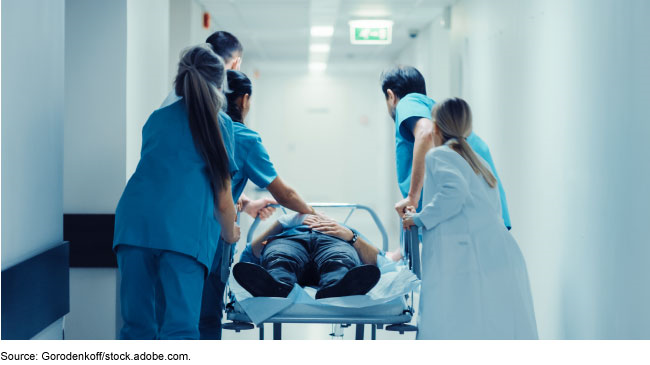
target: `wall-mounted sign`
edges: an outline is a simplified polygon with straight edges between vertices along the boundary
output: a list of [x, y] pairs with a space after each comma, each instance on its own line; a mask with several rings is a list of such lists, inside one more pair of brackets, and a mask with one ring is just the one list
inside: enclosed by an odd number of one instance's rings
[[352, 44], [365, 45], [386, 45], [392, 43], [392, 28], [393, 22], [388, 20], [354, 20], [349, 22], [350, 30], [350, 40]]

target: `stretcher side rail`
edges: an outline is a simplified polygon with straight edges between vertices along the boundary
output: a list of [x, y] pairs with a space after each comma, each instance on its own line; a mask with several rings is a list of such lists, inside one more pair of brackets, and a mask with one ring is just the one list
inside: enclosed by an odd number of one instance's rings
[[419, 234], [417, 229], [413, 228], [411, 229], [402, 231], [405, 236], [405, 256], [408, 261], [409, 269], [416, 275], [418, 279], [421, 279], [421, 270], [420, 249]]
[[[272, 317], [261, 323], [289, 323], [312, 324], [373, 324], [386, 325], [407, 323], [412, 320], [412, 316], [410, 312], [407, 312], [400, 315], [388, 316], [346, 317], [330, 317], [324, 316], [298, 317], [278, 315]], [[250, 318], [244, 313], [238, 312], [228, 313], [228, 319], [233, 321], [250, 323]]]

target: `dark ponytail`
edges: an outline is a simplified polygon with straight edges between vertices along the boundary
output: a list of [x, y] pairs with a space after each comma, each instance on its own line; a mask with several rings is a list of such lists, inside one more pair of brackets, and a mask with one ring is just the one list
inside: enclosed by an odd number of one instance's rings
[[233, 121], [243, 123], [242, 111], [239, 105], [236, 101], [247, 93], [250, 97], [252, 93], [252, 85], [250, 80], [243, 72], [232, 70], [228, 70], [227, 73], [228, 87], [230, 91], [226, 93], [227, 103], [227, 113]]
[[182, 54], [175, 82], [175, 93], [183, 98], [188, 112], [189, 126], [197, 149], [205, 161], [208, 174], [216, 200], [218, 195], [225, 187], [230, 177], [228, 156], [224, 144], [218, 119], [218, 113], [224, 102], [224, 97], [219, 88], [223, 86], [225, 73], [223, 60], [218, 56], [206, 45], [199, 45], [188, 49]]

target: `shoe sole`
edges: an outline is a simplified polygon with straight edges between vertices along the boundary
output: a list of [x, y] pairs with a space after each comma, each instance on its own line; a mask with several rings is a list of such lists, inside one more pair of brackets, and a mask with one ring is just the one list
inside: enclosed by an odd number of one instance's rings
[[351, 269], [337, 282], [325, 288], [320, 289], [316, 294], [316, 299], [322, 299], [332, 297], [338, 297], [356, 295], [364, 295], [372, 289], [376, 285], [380, 278], [380, 271], [375, 265], [362, 265]]
[[287, 297], [293, 288], [288, 285], [278, 281], [270, 275], [266, 269], [256, 264], [240, 262], [233, 267], [233, 275], [237, 282], [246, 290], [255, 297]]

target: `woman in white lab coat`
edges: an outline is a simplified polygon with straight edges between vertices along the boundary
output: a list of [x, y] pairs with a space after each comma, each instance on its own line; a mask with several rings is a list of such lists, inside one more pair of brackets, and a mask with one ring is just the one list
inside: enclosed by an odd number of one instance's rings
[[422, 274], [417, 339], [537, 339], [537, 329], [525, 261], [516, 242], [503, 223], [497, 182], [486, 162], [477, 156], [464, 139], [472, 132], [471, 110], [465, 100], [454, 98], [437, 105], [433, 110], [434, 130], [433, 136], [435, 147], [427, 153], [422, 209], [418, 214], [412, 207], [404, 217], [404, 227], [418, 226], [423, 229], [422, 256]]

